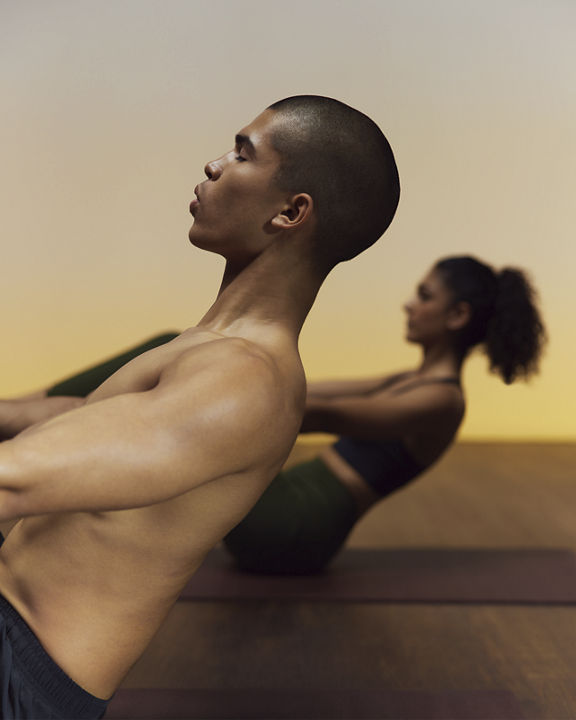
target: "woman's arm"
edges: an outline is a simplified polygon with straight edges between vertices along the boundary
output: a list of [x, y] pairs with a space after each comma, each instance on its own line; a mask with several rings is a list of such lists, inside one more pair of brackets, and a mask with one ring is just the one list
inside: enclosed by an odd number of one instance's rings
[[409, 375], [411, 371], [406, 371], [384, 376], [380, 376], [369, 378], [346, 380], [335, 380], [313, 381], [307, 383], [307, 396], [314, 399], [334, 399], [339, 397], [364, 396], [377, 392], [385, 388], [399, 380]]
[[410, 434], [438, 428], [438, 424], [453, 424], [457, 427], [463, 416], [464, 406], [460, 392], [455, 386], [439, 385], [434, 384], [418, 387], [399, 395], [381, 394], [373, 394], [365, 397], [307, 398], [305, 413], [301, 433], [321, 432], [352, 437], [365, 440], [384, 441], [388, 439], [397, 439]]

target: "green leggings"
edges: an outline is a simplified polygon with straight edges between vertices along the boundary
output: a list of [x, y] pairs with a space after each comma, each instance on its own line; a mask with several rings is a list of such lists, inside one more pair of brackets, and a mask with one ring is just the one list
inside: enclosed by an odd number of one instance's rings
[[320, 572], [341, 548], [356, 520], [356, 508], [352, 495], [319, 458], [300, 464], [282, 472], [275, 477], [253, 508], [245, 517], [224, 539], [225, 546], [242, 570], [255, 573], [276, 574], [307, 574]]
[[[319, 458], [299, 465], [282, 472], [274, 478], [257, 503], [240, 524], [224, 538], [224, 545], [242, 570], [255, 573], [302, 574], [319, 572], [327, 565], [345, 541], [356, 520], [356, 511], [353, 497]], [[61, 395], [85, 397], [121, 367], [139, 355], [174, 339], [179, 333], [166, 333], [154, 337], [137, 346], [54, 385], [47, 393], [52, 396]]]

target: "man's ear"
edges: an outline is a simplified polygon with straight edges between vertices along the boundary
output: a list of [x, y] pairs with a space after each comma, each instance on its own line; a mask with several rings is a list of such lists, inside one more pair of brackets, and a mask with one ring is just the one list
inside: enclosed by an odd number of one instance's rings
[[292, 229], [301, 226], [311, 220], [313, 214], [314, 206], [312, 197], [306, 193], [300, 193], [290, 198], [283, 208], [270, 222], [275, 230], [283, 230]]
[[467, 302], [462, 301], [455, 304], [448, 313], [447, 326], [449, 330], [458, 331], [467, 325], [471, 318], [472, 314], [471, 305]]

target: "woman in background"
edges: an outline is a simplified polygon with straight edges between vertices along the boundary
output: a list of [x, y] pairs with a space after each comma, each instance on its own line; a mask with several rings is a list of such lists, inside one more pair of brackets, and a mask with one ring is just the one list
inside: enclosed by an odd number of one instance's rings
[[310, 382], [302, 432], [324, 432], [341, 436], [315, 459], [283, 471], [273, 481], [247, 516], [223, 541], [241, 569], [252, 572], [297, 574], [321, 571], [341, 548], [355, 523], [371, 506], [403, 487], [427, 470], [452, 444], [464, 416], [465, 399], [461, 381], [462, 368], [472, 349], [481, 344], [489, 360], [490, 370], [499, 374], [506, 384], [536, 372], [544, 338], [544, 330], [531, 285], [522, 270], [506, 268], [498, 272], [472, 257], [451, 257], [438, 261], [417, 287], [415, 295], [404, 305], [407, 317], [406, 340], [420, 346], [423, 355], [417, 367], [383, 377], [343, 382]]
[[[324, 432], [340, 436], [337, 442], [324, 449], [318, 457], [279, 473], [244, 520], [223, 540], [241, 570], [259, 573], [303, 574], [321, 571], [341, 548], [355, 523], [371, 506], [408, 484], [432, 466], [453, 442], [465, 413], [465, 399], [461, 381], [462, 368], [472, 349], [481, 345], [488, 357], [490, 370], [500, 375], [506, 385], [536, 372], [545, 336], [533, 289], [523, 270], [505, 268], [499, 272], [475, 258], [465, 256], [440, 259], [417, 286], [415, 294], [405, 305], [407, 320], [406, 340], [420, 346], [422, 358], [416, 367], [385, 376], [362, 380], [310, 382], [301, 433]], [[177, 336], [175, 332], [155, 338], [119, 356], [61, 382], [46, 391], [0, 403], [0, 436], [10, 437], [36, 422], [81, 404], [83, 398], [132, 358]]]

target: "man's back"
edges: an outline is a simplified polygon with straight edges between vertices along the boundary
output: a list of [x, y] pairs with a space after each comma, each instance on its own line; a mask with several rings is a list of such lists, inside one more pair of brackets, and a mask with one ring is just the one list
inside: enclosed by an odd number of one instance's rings
[[[165, 346], [137, 358], [105, 382], [87, 401], [86, 416], [100, 407], [106, 411], [98, 421], [89, 420], [96, 433], [105, 421], [109, 402], [116, 400], [130, 427], [117, 441], [137, 485], [158, 484], [151, 475], [165, 472], [164, 495], [172, 496], [159, 501], [142, 487], [124, 483], [122, 477], [73, 479], [74, 461], [71, 456], [71, 481], [103, 486], [99, 506], [106, 506], [105, 493], [110, 493], [110, 506], [125, 506], [132, 509], [52, 513], [24, 519], [11, 532], [3, 548], [0, 569], [0, 591], [13, 604], [60, 667], [82, 686], [98, 697], [108, 697], [147, 644], [181, 590], [211, 547], [244, 516], [286, 457], [298, 428], [304, 386], [299, 357], [286, 341], [262, 348], [254, 343], [193, 328]], [[83, 407], [26, 433], [28, 440], [46, 435], [50, 442], [58, 444], [61, 424], [67, 436], [70, 422], [82, 424]], [[123, 464], [103, 427], [101, 446], [94, 436], [95, 451], [112, 454], [110, 470]], [[155, 468], [146, 467], [147, 459], [163, 455], [168, 457], [166, 464], [151, 461]], [[56, 495], [65, 491], [65, 483], [46, 504], [63, 502]], [[209, 400], [209, 417], [195, 418]], [[212, 459], [227, 450], [224, 465]], [[122, 405], [133, 400], [133, 416]], [[123, 486], [120, 495], [113, 486]]]

